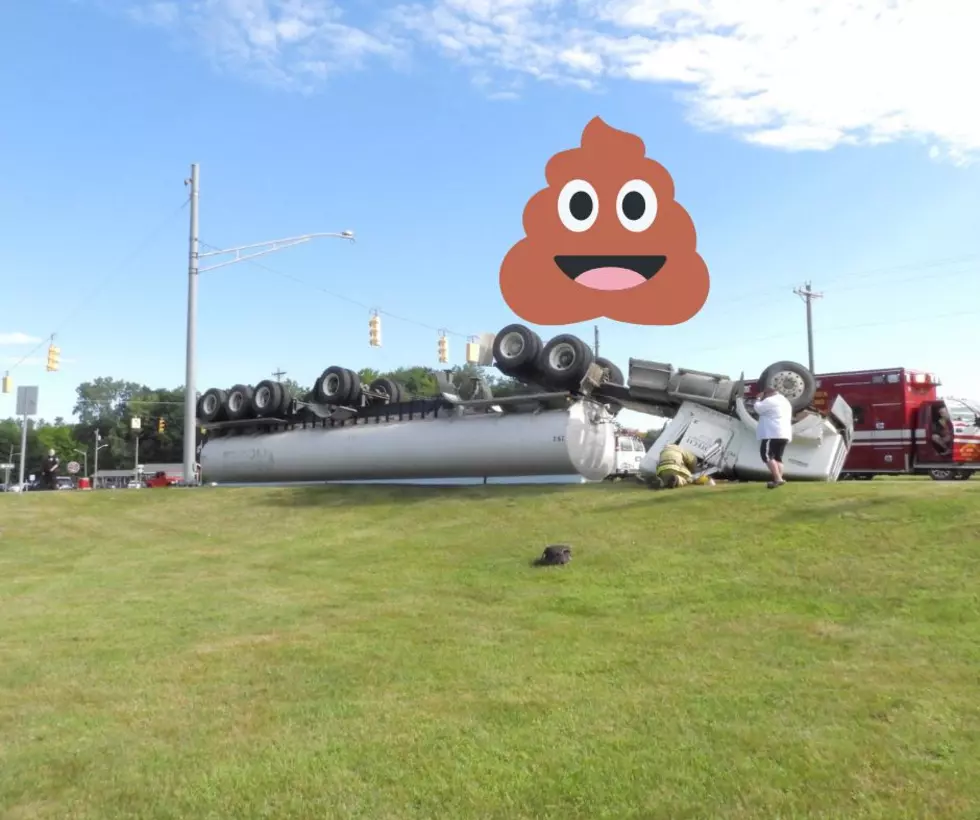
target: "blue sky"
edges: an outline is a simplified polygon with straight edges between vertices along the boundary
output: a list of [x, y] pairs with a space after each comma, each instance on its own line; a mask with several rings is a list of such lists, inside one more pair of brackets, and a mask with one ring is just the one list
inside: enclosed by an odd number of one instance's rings
[[[466, 335], [497, 329], [515, 319], [500, 297], [497, 275], [503, 255], [523, 234], [521, 215], [527, 199], [544, 186], [544, 163], [557, 151], [573, 147], [592, 116], [638, 135], [674, 178], [678, 200], [692, 215], [713, 282], [708, 304], [682, 327], [638, 327], [600, 320], [602, 353], [626, 368], [630, 356], [753, 378], [775, 359], [807, 360], [803, 304], [791, 291], [807, 279], [826, 296], [814, 305], [818, 371], [900, 365], [937, 371], [952, 394], [980, 396], [974, 329], [980, 316], [980, 171], [969, 159], [980, 144], [980, 115], [964, 104], [953, 70], [979, 69], [975, 48], [957, 49], [957, 30], [974, 31], [977, 12], [940, 2], [908, 4], [890, 18], [864, 19], [843, 0], [823, 11], [766, 0], [746, 0], [733, 20], [706, 4], [698, 16], [678, 14], [680, 0], [570, 2], [519, 0], [441, 0], [413, 5], [285, 0], [214, 0], [174, 3], [97, 0], [36, 0], [2, 4], [0, 20], [8, 34], [0, 58], [3, 127], [0, 131], [0, 215], [7, 239], [0, 247], [5, 300], [0, 329], [3, 370], [32, 350], [19, 339], [56, 334], [65, 364], [56, 375], [44, 372], [44, 347], [11, 373], [15, 384], [39, 384], [43, 416], [69, 415], [77, 383], [105, 374], [169, 387], [183, 383], [188, 224], [183, 182], [193, 161], [201, 164], [201, 239], [223, 248], [316, 231], [355, 230], [357, 244], [325, 239], [260, 260], [272, 271], [243, 263], [200, 277], [199, 389], [267, 378], [278, 367], [307, 385], [329, 364], [385, 369], [403, 364], [436, 365], [437, 328], [449, 329], [451, 359], [461, 362]], [[945, 14], [962, 17], [936, 55], [923, 54], [913, 78], [902, 47], [911, 36], [925, 37]], [[383, 348], [367, 346], [369, 306], [414, 320], [383, 316]], [[592, 322], [568, 328], [537, 328], [544, 338], [568, 330], [591, 340]], [[0, 416], [13, 414], [13, 395], [0, 397]]]

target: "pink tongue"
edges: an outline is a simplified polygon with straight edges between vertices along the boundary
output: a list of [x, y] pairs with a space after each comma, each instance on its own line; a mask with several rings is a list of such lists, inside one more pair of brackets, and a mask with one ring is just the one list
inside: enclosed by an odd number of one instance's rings
[[639, 274], [631, 270], [619, 267], [604, 267], [590, 270], [575, 278], [575, 282], [587, 287], [599, 290], [618, 290], [631, 288], [644, 283], [646, 280]]

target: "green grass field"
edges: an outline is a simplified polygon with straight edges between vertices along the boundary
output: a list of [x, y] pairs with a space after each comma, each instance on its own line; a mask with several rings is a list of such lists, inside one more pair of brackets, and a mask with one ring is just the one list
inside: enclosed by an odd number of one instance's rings
[[[980, 480], [960, 483], [877, 481], [834, 485], [722, 486], [655, 493], [633, 486], [157, 490], [0, 496], [0, 818], [353, 818], [388, 819], [693, 818], [977, 818], [980, 811]], [[558, 569], [528, 566], [547, 543], [571, 543], [574, 561]]]

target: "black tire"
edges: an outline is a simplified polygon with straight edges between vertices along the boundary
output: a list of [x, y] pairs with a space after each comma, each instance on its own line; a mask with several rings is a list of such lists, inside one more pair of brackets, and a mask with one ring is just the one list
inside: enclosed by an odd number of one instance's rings
[[336, 406], [351, 404], [360, 393], [361, 388], [359, 376], [351, 370], [337, 366], [331, 366], [326, 369], [317, 381], [314, 387], [314, 393], [317, 403]]
[[225, 391], [217, 388], [211, 388], [204, 393], [198, 401], [197, 414], [198, 419], [204, 423], [213, 423], [222, 420], [225, 412], [226, 402], [226, 395]]
[[953, 480], [953, 476], [954, 474], [952, 470], [944, 469], [932, 469], [928, 471], [928, 473], [931, 479], [938, 481], [946, 481]]
[[377, 393], [382, 394], [383, 398], [372, 398], [373, 403], [386, 404], [392, 404], [397, 403], [403, 400], [405, 391], [397, 382], [385, 377], [381, 377], [371, 382], [369, 389], [372, 393]]
[[281, 384], [272, 380], [263, 380], [255, 386], [252, 397], [252, 415], [257, 418], [269, 418], [277, 416], [281, 411], [285, 392]]
[[252, 398], [253, 390], [251, 386], [239, 384], [234, 386], [228, 392], [224, 403], [225, 409], [225, 414], [228, 420], [239, 420], [249, 417], [252, 411]]
[[603, 381], [615, 385], [625, 386], [625, 380], [621, 369], [619, 368], [609, 360], [603, 357], [596, 357], [593, 362], [605, 370]]
[[533, 378], [537, 371], [537, 362], [543, 348], [541, 337], [526, 326], [519, 324], [511, 324], [501, 329], [495, 336], [492, 349], [495, 366], [502, 373], [513, 378]]
[[812, 404], [816, 391], [816, 379], [809, 369], [798, 363], [789, 361], [781, 361], [770, 365], [761, 374], [758, 383], [758, 388], [773, 387], [789, 399], [794, 413], [804, 410]]
[[968, 480], [972, 477], [972, 472], [959, 470], [954, 472], [952, 477], [954, 481], [963, 481]]
[[575, 389], [585, 376], [594, 359], [592, 351], [582, 340], [572, 334], [562, 334], [553, 338], [544, 346], [538, 360], [537, 369], [545, 386], [556, 389]]

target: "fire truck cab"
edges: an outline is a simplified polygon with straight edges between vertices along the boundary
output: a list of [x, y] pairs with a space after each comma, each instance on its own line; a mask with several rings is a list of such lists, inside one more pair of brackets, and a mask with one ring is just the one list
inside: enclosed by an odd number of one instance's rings
[[[854, 440], [839, 479], [871, 479], [880, 474], [927, 474], [936, 480], [966, 480], [980, 468], [980, 402], [963, 399], [939, 397], [937, 390], [942, 381], [931, 373], [901, 368], [823, 374], [816, 377], [816, 391], [813, 402], [814, 409], [825, 411], [837, 396], [842, 396], [852, 409], [854, 420]], [[746, 383], [747, 393], [755, 383]]]

